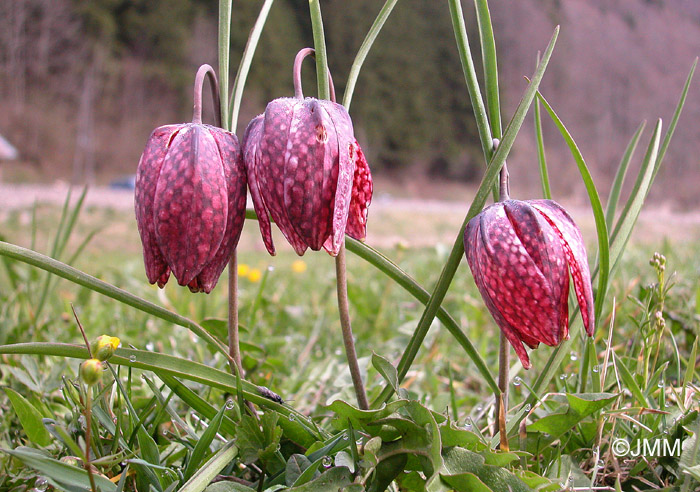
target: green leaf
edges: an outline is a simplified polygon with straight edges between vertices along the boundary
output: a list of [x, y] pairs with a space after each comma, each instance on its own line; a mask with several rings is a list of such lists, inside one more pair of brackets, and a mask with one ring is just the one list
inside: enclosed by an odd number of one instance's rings
[[544, 199], [551, 199], [551, 191], [548, 174], [542, 128], [540, 104], [539, 99], [534, 102], [534, 114], [535, 130], [537, 146], [537, 153], [540, 173], [540, 177], [543, 195]]
[[184, 476], [183, 480], [187, 481], [195, 472], [209, 451], [209, 448], [213, 440], [218, 432], [221, 425], [226, 407], [224, 404], [221, 408], [210, 422], [206, 429], [202, 434], [195, 446], [189, 459], [183, 475]]
[[209, 484], [221, 471], [226, 466], [235, 458], [238, 453], [238, 448], [235, 446], [233, 441], [230, 441], [223, 447], [211, 458], [188, 480], [178, 492], [200, 492], [206, 489]]
[[150, 302], [54, 259], [33, 251], [8, 243], [0, 241], [0, 255], [15, 259], [44, 270], [125, 304], [169, 322], [185, 327], [201, 338], [216, 350], [228, 357], [228, 348], [213, 337], [199, 325], [193, 321]]
[[375, 473], [370, 485], [367, 489], [367, 492], [382, 492], [388, 489], [389, 485], [401, 474], [403, 473], [408, 459], [407, 454], [398, 454], [382, 460], [375, 468]]
[[477, 434], [471, 431], [461, 428], [454, 422], [450, 422], [449, 425], [441, 425], [440, 429], [443, 448], [458, 446], [472, 450], [481, 450], [487, 448], [487, 444], [483, 443]]
[[[454, 243], [451, 251], [424, 311], [397, 368], [400, 382], [414, 361], [420, 347], [442, 303], [464, 254], [463, 233], [467, 223], [481, 211], [501, 169], [510, 151], [528, 110], [534, 98], [555, 45], [559, 30], [557, 26], [544, 54], [543, 58], [523, 95], [496, 151], [491, 159], [467, 214]], [[373, 408], [388, 400], [393, 392], [391, 387], [387, 386], [373, 403]], [[457, 0], [450, 0], [451, 11], [462, 8]], [[499, 393], [497, 386], [495, 392]]]
[[52, 441], [51, 436], [43, 424], [43, 417], [39, 411], [21, 395], [11, 388], [3, 388], [8, 397], [13, 407], [19, 418], [21, 424], [29, 440], [39, 446], [48, 446]]
[[[89, 491], [91, 487], [88, 473], [82, 468], [75, 467], [54, 459], [35, 449], [24, 447], [19, 447], [12, 450], [3, 449], [2, 451], [18, 459], [28, 466], [32, 467], [45, 476], [49, 478], [59, 486], [71, 490], [79, 489]], [[93, 473], [96, 487], [102, 492], [112, 492], [116, 490], [116, 486], [111, 481], [99, 474]]]
[[230, 481], [221, 481], [207, 486], [204, 492], [255, 492], [255, 489], [251, 488], [239, 483]]
[[[252, 61], [270, 10], [274, 0], [265, 0], [251, 32], [245, 47], [238, 67], [233, 86], [230, 107], [230, 120], [227, 128], [236, 134], [243, 92]], [[226, 104], [226, 99], [222, 99], [222, 104]]]
[[282, 433], [282, 429], [276, 425], [279, 415], [274, 412], [266, 412], [260, 419], [260, 424], [256, 418], [249, 415], [243, 415], [237, 429], [236, 442], [239, 447], [242, 460], [248, 464], [253, 463], [259, 460], [265, 463], [274, 457], [279, 448], [279, 443]]
[[486, 465], [484, 457], [477, 453], [458, 447], [454, 447], [447, 450], [444, 455], [444, 469], [440, 476], [444, 480], [449, 480], [448, 476], [461, 475], [465, 473], [469, 473], [474, 475], [490, 489], [495, 492], [528, 492], [532, 490], [519, 478], [505, 468], [496, 466]]
[[477, 492], [492, 492], [492, 489], [482, 482], [475, 474], [466, 472], [450, 475], [440, 475], [443, 481], [455, 490]]
[[632, 157], [635, 151], [642, 133], [646, 125], [646, 120], [640, 124], [640, 125], [631, 139], [624, 153], [615, 175], [607, 203], [606, 210], [606, 223], [609, 229], [613, 226], [616, 208], [618, 203], [622, 188], [623, 183]]
[[496, 46], [490, 14], [487, 0], [475, 0], [478, 27], [480, 36], [483, 67], [488, 114], [492, 137], [500, 139], [502, 130], [501, 123], [499, 94], [498, 73]]
[[[183, 358], [142, 350], [119, 348], [110, 360], [110, 364], [127, 366], [152, 371], [160, 376], [162, 374], [189, 380], [226, 391], [232, 394], [236, 392], [236, 378], [228, 372], [222, 371], [206, 365]], [[261, 396], [257, 386], [243, 379], [242, 384], [245, 399], [257, 405], [272, 409], [288, 418], [292, 414], [292, 420], [284, 419], [280, 420], [280, 426], [287, 430], [290, 426], [303, 427], [303, 431], [319, 440], [325, 440], [329, 435], [319, 430], [302, 414], [287, 405], [281, 404]], [[84, 359], [88, 357], [87, 350], [82, 346], [71, 344], [34, 342], [5, 345], [0, 345], [0, 354], [24, 354], [47, 355]]]
[[292, 454], [286, 463], [285, 474], [285, 481], [287, 486], [292, 487], [304, 471], [311, 465], [311, 461], [305, 456], [301, 454]]
[[600, 319], [607, 292], [610, 267], [610, 257], [608, 231], [600, 198], [590, 173], [582, 155], [571, 135], [563, 123], [543, 96], [538, 92], [538, 97], [565, 140], [576, 163], [588, 195], [594, 217], [597, 232], [599, 265], [598, 287], [595, 298], [595, 323]]
[[352, 476], [348, 469], [344, 467], [333, 467], [323, 473], [315, 479], [302, 485], [288, 489], [291, 492], [337, 492], [342, 488], [352, 483]]
[[587, 417], [597, 411], [603, 408], [616, 399], [618, 395], [607, 393], [589, 393], [585, 394], [567, 394], [566, 397], [569, 405], [565, 413], [551, 414], [541, 418], [528, 427], [528, 430], [548, 433], [555, 439], [560, 437]]
[[392, 11], [398, 0], [387, 0], [378, 14], [369, 30], [358, 51], [352, 64], [348, 75], [343, 100], [343, 105], [349, 111], [355, 86], [362, 66], [373, 44], [382, 28]]
[[372, 364], [382, 376], [391, 386], [395, 392], [398, 392], [399, 386], [398, 377], [396, 369], [387, 359], [373, 352], [372, 357]]
[[351, 419], [354, 427], [363, 427], [362, 424], [374, 421], [388, 416], [392, 414], [400, 408], [405, 406], [410, 402], [407, 400], [396, 400], [377, 409], [367, 410], [361, 410], [342, 400], [335, 400], [327, 408], [339, 416]]
[[628, 390], [630, 391], [639, 403], [641, 405], [648, 408], [652, 408], [638, 384], [630, 371], [621, 358], [619, 357], [613, 352], [613, 356], [615, 357], [616, 364], [619, 374]]

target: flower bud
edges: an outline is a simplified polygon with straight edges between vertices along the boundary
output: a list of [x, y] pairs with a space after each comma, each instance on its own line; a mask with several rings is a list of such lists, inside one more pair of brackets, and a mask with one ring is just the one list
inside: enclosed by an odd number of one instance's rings
[[90, 347], [92, 356], [101, 361], [106, 361], [113, 355], [120, 343], [120, 339], [116, 337], [112, 337], [107, 335], [101, 335], [91, 343]]
[[101, 380], [103, 371], [103, 365], [101, 361], [97, 359], [88, 359], [81, 363], [80, 368], [80, 377], [83, 382], [89, 386], [91, 386], [97, 383]]

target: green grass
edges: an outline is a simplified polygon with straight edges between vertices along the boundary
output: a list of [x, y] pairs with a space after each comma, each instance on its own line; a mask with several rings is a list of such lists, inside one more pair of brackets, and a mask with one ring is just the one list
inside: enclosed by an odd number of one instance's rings
[[[689, 366], [687, 362], [699, 327], [700, 249], [698, 243], [660, 239], [631, 244], [611, 284], [602, 325], [597, 329], [592, 350], [582, 338], [573, 342], [574, 349], [557, 370], [558, 375], [547, 389], [551, 392], [575, 393], [580, 386], [585, 350], [593, 351], [598, 362], [587, 367], [588, 390], [619, 392], [617, 376], [610, 366], [605, 384], [596, 383], [607, 346], [609, 315], [613, 299], [617, 305], [611, 348], [630, 371], [644, 394], [645, 404], [639, 402], [633, 391], [626, 391], [591, 422], [578, 424], [558, 446], [550, 443], [556, 436], [531, 431], [521, 447], [545, 459], [525, 460], [531, 471], [550, 476], [591, 477], [590, 459], [596, 441], [603, 452], [612, 436], [636, 435], [648, 426], [656, 436], [675, 429], [673, 422], [699, 403], [693, 391], [687, 391], [690, 400], [678, 403]], [[354, 402], [351, 381], [345, 363], [336, 305], [333, 260], [324, 253], [309, 253], [300, 259], [286, 247], [274, 258], [259, 250], [257, 224], [247, 224], [239, 261], [243, 266], [240, 284], [243, 362], [249, 382], [269, 387], [297, 410], [312, 417], [319, 426], [332, 433], [339, 423], [326, 405], [337, 399]], [[18, 288], [12, 290], [7, 268], [1, 272], [0, 313], [2, 343], [47, 341], [79, 344], [83, 341], [71, 314], [70, 303], [74, 305], [90, 340], [102, 333], [120, 337], [123, 346], [180, 356], [228, 371], [224, 357], [213, 353], [185, 328], [174, 326], [63, 280], [53, 285], [46, 307], [38, 319], [32, 317], [43, 277], [26, 265], [13, 263]], [[172, 282], [162, 291], [146, 283], [135, 231], [129, 230], [130, 216], [97, 209], [82, 214], [66, 254], [98, 223], [108, 237], [96, 236], [77, 261], [77, 266], [106, 281], [199, 322], [226, 316], [225, 277], [211, 295], [192, 295]], [[374, 351], [396, 365], [420, 317], [424, 307], [366, 262], [350, 254], [348, 263], [351, 310], [359, 355], [366, 370], [369, 397], [377, 397], [385, 382], [369, 362]], [[492, 392], [449, 333], [436, 322], [427, 335], [403, 384], [409, 395], [441, 415], [448, 411], [457, 420], [490, 435]], [[5, 356], [2, 361], [2, 385], [15, 389], [48, 416], [76, 432], [79, 404], [66, 395], [76, 378], [79, 360], [45, 356]], [[179, 416], [196, 434], [204, 430], [189, 406], [173, 395], [169, 410], [155, 413], [153, 396], [159, 380], [151, 371], [143, 371], [153, 386], [140, 376], [142, 371], [120, 369], [120, 378], [130, 389], [130, 400], [137, 412], [147, 412], [146, 424], [162, 453], [173, 447], [185, 433], [174, 416]], [[468, 335], [489, 367], [498, 367], [497, 328], [485, 308], [463, 261], [443, 304]], [[637, 359], [644, 344], [644, 331], [639, 326], [652, 312], [656, 297], [646, 297], [657, 277], [648, 261], [656, 250], [666, 256], [666, 280], [674, 271], [673, 286], [664, 299], [664, 314], [667, 324], [656, 365], [643, 374]], [[446, 246], [428, 248], [393, 247], [383, 251], [421, 284], [429, 288], [446, 258]], [[509, 414], [516, 415], [553, 349], [543, 346], [531, 353], [533, 371], [513, 370]], [[0, 446], [8, 450], [28, 443], [16, 412], [4, 411], [0, 420]], [[37, 249], [49, 246], [57, 211], [41, 207], [37, 213]], [[0, 454], [0, 470], [6, 471], [3, 486], [33, 480], [39, 475], [27, 469], [19, 471], [17, 461]], [[196, 383], [189, 386], [217, 410], [231, 397], [226, 392]], [[8, 240], [28, 245], [27, 227], [20, 227], [18, 216], [11, 215], [1, 227]], [[537, 408], [529, 423], [564, 408], [555, 396]], [[551, 469], [570, 462], [560, 457], [570, 454], [583, 475]], [[615, 409], [633, 408], [625, 414], [643, 424], [635, 430], [631, 421], [611, 418]], [[55, 442], [46, 449], [56, 458], [73, 454]], [[640, 406], [658, 406], [669, 414], [638, 414]], [[595, 422], [607, 415], [602, 440], [594, 437]], [[610, 461], [606, 462], [598, 477], [611, 476]], [[10, 409], [6, 395], [0, 392], [0, 406]], [[156, 394], [165, 399], [170, 392], [163, 389]], [[633, 470], [634, 462], [623, 465], [624, 470]], [[261, 279], [250, 273], [254, 269], [261, 271]], [[225, 333], [214, 331], [214, 335], [225, 340]], [[621, 388], [630, 386], [620, 377]], [[679, 366], [672, 338], [678, 348]]]

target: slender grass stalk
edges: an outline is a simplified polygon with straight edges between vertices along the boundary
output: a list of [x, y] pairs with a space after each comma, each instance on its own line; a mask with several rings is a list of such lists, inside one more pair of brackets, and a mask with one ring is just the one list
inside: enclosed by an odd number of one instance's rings
[[230, 44], [231, 13], [232, 11], [232, 0], [219, 0], [218, 31], [218, 52], [219, 72], [220, 88], [219, 86], [220, 100], [224, 103], [217, 106], [221, 117], [221, 121], [225, 125], [224, 129], [230, 130], [228, 112], [228, 105], [226, 104], [229, 99], [228, 95], [229, 87]]
[[[359, 408], [365, 410], [369, 408], [368, 402], [358, 363], [354, 342], [349, 311], [349, 303], [347, 289], [347, 280], [345, 254], [345, 248], [344, 243], [335, 259], [336, 269], [336, 278], [339, 313], [344, 345], [347, 359]], [[315, 56], [319, 99], [329, 99], [335, 102], [335, 95], [330, 78], [327, 62], [323, 25], [319, 0], [309, 0], [311, 19], [314, 41], [314, 52]], [[300, 75], [300, 68], [301, 60], [310, 52], [302, 50], [295, 61], [295, 96], [299, 97], [301, 92]]]

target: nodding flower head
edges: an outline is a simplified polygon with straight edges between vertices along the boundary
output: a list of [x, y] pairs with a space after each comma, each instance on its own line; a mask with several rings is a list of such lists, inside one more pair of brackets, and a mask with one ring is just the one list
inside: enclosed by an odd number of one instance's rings
[[346, 234], [357, 239], [365, 239], [367, 213], [372, 194], [372, 179], [366, 159], [354, 135], [352, 122], [345, 108], [332, 101], [302, 97], [300, 78], [301, 60], [314, 50], [306, 49], [298, 53], [294, 68], [296, 97], [275, 99], [268, 104], [264, 113], [253, 119], [247, 127], [242, 144], [250, 188], [264, 243], [270, 254], [275, 254], [270, 225], [270, 216], [298, 254], [302, 256], [308, 247], [314, 250], [326, 249], [331, 255], [337, 255]]
[[507, 200], [488, 207], [470, 221], [466, 228], [464, 238], [466, 256], [477, 286], [489, 310], [506, 337], [513, 346], [526, 370], [532, 366], [523, 343], [535, 349], [540, 343], [555, 346], [568, 337], [568, 312], [569, 274], [572, 279], [584, 326], [588, 335], [592, 336], [594, 329], [593, 297], [587, 257], [580, 231], [565, 209], [552, 200]]
[[[187, 286], [194, 292], [210, 292], [216, 284], [239, 239], [245, 216], [246, 190], [246, 176], [236, 135], [222, 129], [201, 123], [201, 82], [199, 73], [195, 85], [195, 117], [193, 123], [160, 126], [153, 131], [142, 154], [137, 171], [135, 190], [135, 209], [139, 232], [143, 243], [145, 265], [148, 280], [162, 288], [172, 272], [180, 285]], [[196, 88], [199, 82], [199, 102]]]

